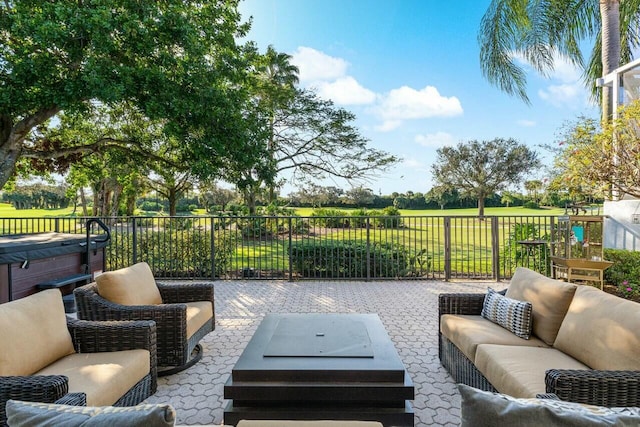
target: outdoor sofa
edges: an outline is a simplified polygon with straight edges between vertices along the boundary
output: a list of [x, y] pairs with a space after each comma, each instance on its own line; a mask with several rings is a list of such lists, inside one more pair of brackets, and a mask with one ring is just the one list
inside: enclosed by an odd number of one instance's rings
[[[617, 297], [587, 285], [577, 285], [552, 279], [525, 268], [518, 268], [505, 292], [481, 294], [439, 294], [439, 356], [442, 363], [456, 381], [482, 390], [498, 392], [518, 398], [533, 398], [540, 394], [553, 393], [561, 400], [609, 407], [640, 407], [640, 304]], [[530, 336], [526, 339], [527, 332], [521, 321], [527, 318], [526, 302], [530, 302]], [[507, 328], [495, 323], [497, 317]], [[512, 330], [524, 336], [519, 338]]]
[[138, 404], [155, 392], [157, 387], [156, 356], [156, 336], [155, 323], [151, 321], [125, 322], [96, 322], [80, 321], [66, 317], [61, 292], [57, 289], [50, 289], [20, 299], [0, 305], [0, 335], [2, 342], [0, 349], [0, 426], [6, 423], [6, 404], [9, 399], [21, 401], [97, 406], [129, 406]]

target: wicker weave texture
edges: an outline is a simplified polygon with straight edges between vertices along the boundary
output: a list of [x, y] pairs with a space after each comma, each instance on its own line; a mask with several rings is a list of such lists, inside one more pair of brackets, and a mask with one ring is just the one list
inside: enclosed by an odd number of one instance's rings
[[78, 288], [74, 290], [79, 318], [84, 320], [105, 321], [128, 320], [152, 320], [156, 322], [157, 342], [157, 364], [161, 367], [171, 367], [184, 365], [188, 362], [192, 351], [202, 337], [215, 328], [215, 316], [189, 340], [187, 337], [186, 302], [203, 301], [210, 301], [214, 305], [214, 285], [209, 283], [168, 284], [157, 283], [164, 303], [160, 305], [128, 306], [113, 303], [101, 297], [98, 293], [96, 284], [92, 283]]
[[[613, 407], [640, 406], [640, 371], [563, 370], [552, 369], [547, 371], [545, 377], [546, 393], [552, 393], [562, 400], [594, 405]], [[445, 337], [439, 334], [439, 355], [441, 362], [456, 381], [481, 389], [489, 391], [496, 391], [487, 379], [479, 372], [475, 366], [458, 348]], [[440, 294], [439, 299], [439, 314], [480, 315], [485, 294]]]
[[[155, 323], [151, 321], [127, 322], [96, 322], [80, 321], [68, 318], [67, 325], [77, 352], [81, 353], [108, 352], [142, 348], [150, 351], [150, 373], [124, 395], [116, 404], [122, 406], [136, 405], [154, 393], [157, 387], [156, 344], [156, 332]], [[68, 393], [68, 377], [56, 375], [50, 376], [35, 375], [24, 376], [0, 377], [0, 425], [4, 426], [6, 422], [6, 403], [8, 399], [75, 405], [86, 405], [86, 396], [82, 393]]]

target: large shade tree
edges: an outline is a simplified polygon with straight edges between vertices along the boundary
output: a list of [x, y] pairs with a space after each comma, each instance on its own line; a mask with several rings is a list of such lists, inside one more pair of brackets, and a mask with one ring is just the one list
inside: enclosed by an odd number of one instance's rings
[[[518, 65], [517, 60], [523, 59], [539, 72], [546, 75], [555, 68], [555, 59], [559, 56], [567, 59], [584, 70], [585, 84], [595, 90], [596, 79], [609, 73], [619, 66], [620, 61], [629, 62], [639, 44], [640, 0], [492, 0], [482, 20], [478, 37], [481, 49], [480, 58], [483, 73], [490, 82], [506, 92], [529, 102], [526, 90], [526, 75], [522, 66]], [[612, 102], [609, 88], [604, 88], [602, 93], [603, 119], [608, 119], [611, 114]], [[580, 49], [582, 41], [596, 40], [590, 55], [586, 62]]]
[[443, 147], [438, 149], [436, 161], [432, 166], [432, 172], [437, 186], [443, 190], [457, 190], [462, 196], [477, 199], [479, 217], [484, 216], [485, 199], [489, 196], [506, 188], [510, 185], [519, 183], [525, 175], [539, 167], [540, 163], [537, 154], [526, 146], [513, 139], [505, 139], [497, 138], [490, 141], [479, 141], [475, 140], [460, 143], [454, 147]]
[[241, 23], [237, 8], [238, 0], [215, 0], [209, 1], [169, 0], [158, 2], [96, 0], [89, 2], [70, 0], [7, 0], [0, 4], [0, 189], [14, 174], [18, 163], [25, 158], [47, 159], [90, 152], [96, 150], [95, 141], [62, 147], [45, 143], [38, 130], [63, 111], [70, 114], [83, 111], [96, 102], [108, 105], [125, 101], [134, 105], [150, 119], [162, 121], [164, 131], [182, 142], [183, 163], [189, 162], [200, 175], [211, 175], [230, 158], [250, 157], [253, 152], [246, 146], [241, 124], [245, 96], [242, 84], [246, 72], [245, 53], [254, 49], [237, 46], [236, 40], [249, 28]]

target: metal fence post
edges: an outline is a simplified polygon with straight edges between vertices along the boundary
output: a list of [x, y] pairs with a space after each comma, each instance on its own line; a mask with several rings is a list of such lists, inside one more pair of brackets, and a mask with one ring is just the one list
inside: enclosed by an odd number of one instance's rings
[[215, 257], [216, 253], [215, 240], [215, 233], [216, 229], [215, 224], [216, 217], [209, 217], [210, 221], [211, 237], [211, 244], [210, 242], [211, 248], [211, 280], [215, 280], [216, 276], [216, 266]]
[[492, 253], [492, 262], [493, 280], [500, 281], [500, 251], [499, 232], [499, 228], [498, 217], [494, 216], [491, 219]]
[[293, 281], [293, 274], [292, 251], [292, 232], [293, 234], [292, 227], [292, 217], [288, 217], [288, 231], [289, 229], [288, 236], [288, 265], [289, 263], [288, 272], [289, 277], [288, 279], [289, 281]]
[[371, 217], [367, 216], [366, 223], [366, 280], [369, 281], [371, 277], [371, 264], [370, 237], [370, 218]]
[[137, 263], [137, 219], [136, 217], [132, 217], [132, 225], [133, 223], [132, 232], [132, 263], [135, 264]]
[[444, 219], [444, 243], [445, 247], [444, 249], [445, 257], [444, 261], [445, 275], [445, 280], [447, 281], [451, 279], [451, 217], [447, 216]]

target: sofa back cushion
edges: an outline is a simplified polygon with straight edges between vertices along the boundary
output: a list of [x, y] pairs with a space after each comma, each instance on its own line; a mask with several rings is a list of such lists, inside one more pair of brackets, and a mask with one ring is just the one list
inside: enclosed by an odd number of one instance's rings
[[113, 271], [106, 272], [96, 277], [96, 282], [99, 294], [104, 298], [112, 302], [123, 305], [151, 305], [162, 304], [162, 300], [152, 272], [149, 266], [146, 262], [141, 262], [125, 268]]
[[558, 334], [554, 347], [568, 354], [593, 369], [600, 370], [640, 370], [640, 304], [617, 297], [590, 286], [580, 286], [577, 290]]
[[0, 376], [17, 376], [30, 375], [40, 370], [55, 361], [74, 352], [72, 340], [68, 330], [61, 292], [57, 289], [50, 289], [13, 301], [0, 305], [0, 335], [3, 343], [0, 347]]
[[553, 345], [559, 329], [574, 295], [577, 285], [552, 279], [528, 269], [519, 267], [515, 272], [506, 293], [506, 297], [518, 300], [531, 302], [533, 322], [532, 329], [533, 334], [549, 345]]

